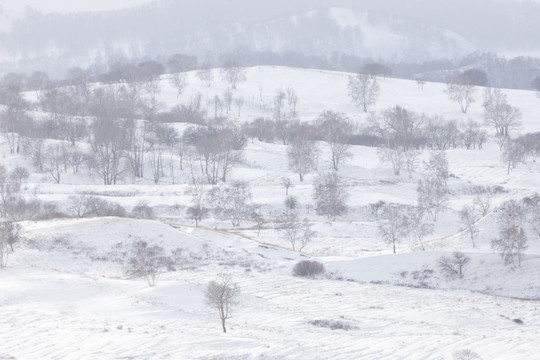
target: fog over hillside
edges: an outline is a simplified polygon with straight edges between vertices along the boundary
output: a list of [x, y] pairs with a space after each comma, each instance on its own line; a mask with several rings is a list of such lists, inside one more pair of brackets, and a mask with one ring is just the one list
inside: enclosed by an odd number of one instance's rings
[[96, 61], [108, 62], [111, 57], [137, 58], [167, 56], [173, 53], [188, 53], [208, 62], [219, 63], [222, 53], [238, 57], [254, 53], [287, 55], [286, 65], [294, 65], [293, 56], [313, 56], [328, 59], [346, 55], [383, 61], [421, 62], [442, 59], [457, 59], [476, 51], [485, 51], [528, 55], [540, 50], [540, 43], [536, 35], [537, 20], [540, 16], [540, 4], [528, 1], [458, 0], [447, 2], [424, 0], [399, 1], [395, 0], [362, 1], [340, 0], [316, 0], [274, 1], [270, 4], [260, 1], [233, 0], [229, 1], [205, 0], [196, 2], [184, 0], [157, 0], [143, 4], [141, 0], [132, 4], [130, 8], [118, 10], [127, 2], [113, 1], [109, 8], [99, 3], [80, 9], [103, 11], [65, 13], [76, 8], [72, 4], [64, 6], [66, 12], [51, 12], [63, 9], [61, 1], [52, 2], [49, 6], [30, 3], [34, 7], [42, 6], [43, 10], [27, 8], [23, 16], [15, 17], [7, 11], [15, 6], [7, 4], [1, 18], [0, 46], [1, 72], [34, 70], [38, 68], [61, 74], [61, 67], [85, 64]]

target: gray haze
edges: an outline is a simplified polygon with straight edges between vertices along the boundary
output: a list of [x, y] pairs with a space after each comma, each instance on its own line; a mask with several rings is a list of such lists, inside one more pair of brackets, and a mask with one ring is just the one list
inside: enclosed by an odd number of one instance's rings
[[528, 1], [494, 0], [455, 0], [449, 1], [415, 0], [275, 0], [271, 2], [247, 0], [160, 0], [129, 9], [71, 14], [44, 14], [39, 11], [27, 11], [25, 17], [12, 23], [11, 29], [0, 33], [0, 71], [29, 71], [41, 69], [60, 74], [66, 66], [106, 63], [112, 59], [165, 57], [173, 53], [195, 54], [202, 60], [217, 64], [221, 59], [220, 55], [226, 54], [230, 57], [240, 57], [255, 53], [276, 54], [289, 54], [289, 58], [300, 56], [332, 58], [350, 56], [384, 61], [419, 62], [434, 60], [460, 58], [475, 51], [531, 54], [540, 50], [540, 40], [537, 35], [540, 4]]

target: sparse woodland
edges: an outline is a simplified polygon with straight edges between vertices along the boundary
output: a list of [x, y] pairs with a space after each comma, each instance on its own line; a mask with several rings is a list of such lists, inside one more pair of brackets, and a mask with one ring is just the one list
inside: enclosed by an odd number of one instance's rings
[[[116, 63], [101, 74], [92, 69], [71, 68], [64, 79], [54, 80], [44, 73], [4, 75], [0, 83], [0, 121], [2, 162], [0, 169], [0, 273], [36, 257], [35, 252], [63, 252], [87, 259], [95, 276], [102, 263], [110, 263], [116, 278], [130, 283], [142, 278], [152, 289], [167, 288], [185, 272], [192, 282], [184, 291], [204, 304], [209, 319], [220, 320], [222, 332], [234, 333], [251, 323], [244, 315], [261, 301], [254, 284], [256, 276], [287, 278], [300, 288], [320, 281], [346, 292], [345, 281], [412, 288], [469, 290], [490, 295], [537, 299], [539, 287], [526, 279], [506, 290], [495, 278], [497, 274], [509, 280], [540, 268], [536, 255], [540, 249], [540, 195], [536, 194], [540, 130], [527, 101], [520, 101], [520, 93], [485, 86], [484, 74], [472, 71], [450, 75], [446, 84], [423, 82], [421, 87], [412, 81], [388, 78], [388, 67], [365, 66], [357, 75], [280, 67], [245, 67], [231, 60], [215, 68], [187, 55], [176, 54], [164, 62]], [[38, 236], [40, 229], [50, 226], [61, 233], [64, 225], [74, 234], [78, 223], [83, 228], [94, 222], [123, 227], [93, 243], [94, 235]], [[311, 326], [352, 331], [363, 327], [360, 321], [342, 319], [310, 319]], [[454, 359], [480, 358], [473, 350], [457, 349]], [[316, 89], [322, 78], [332, 89]], [[166, 232], [142, 231], [147, 226]]]

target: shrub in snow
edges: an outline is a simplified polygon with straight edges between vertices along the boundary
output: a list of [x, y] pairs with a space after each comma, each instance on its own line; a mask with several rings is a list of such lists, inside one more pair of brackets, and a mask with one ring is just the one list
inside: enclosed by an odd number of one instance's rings
[[325, 273], [325, 266], [321, 262], [309, 260], [302, 260], [295, 265], [293, 269], [293, 275], [301, 277], [314, 277], [321, 274]]
[[73, 216], [82, 218], [85, 217], [102, 217], [107, 216], [126, 217], [127, 213], [125, 209], [119, 204], [102, 199], [98, 197], [85, 195], [75, 195], [69, 197], [68, 211]]
[[132, 209], [131, 216], [131, 217], [139, 219], [150, 219], [154, 218], [154, 214], [153, 209], [151, 206], [149, 206], [147, 201], [143, 200], [142, 200], [137, 203], [137, 205]]
[[441, 271], [445, 275], [450, 278], [457, 278], [455, 277], [464, 278], [463, 270], [466, 265], [470, 263], [470, 258], [461, 252], [454, 252], [452, 257], [443, 256], [438, 259], [437, 263]]
[[290, 210], [294, 210], [298, 208], [298, 201], [296, 197], [292, 196], [287, 196], [285, 200], [285, 204], [286, 208]]
[[456, 360], [481, 360], [481, 357], [475, 352], [468, 349], [463, 349], [465, 350], [460, 350], [453, 353], [453, 359]]
[[347, 330], [345, 331], [357, 329], [357, 327], [347, 322], [342, 321], [326, 320], [311, 320], [313, 321], [309, 321], [309, 324], [319, 327], [330, 328], [328, 329], [335, 330]]

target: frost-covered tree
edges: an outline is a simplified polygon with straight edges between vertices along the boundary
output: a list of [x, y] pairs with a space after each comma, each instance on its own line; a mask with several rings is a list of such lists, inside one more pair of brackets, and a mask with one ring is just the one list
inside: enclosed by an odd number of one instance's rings
[[187, 216], [195, 222], [196, 228], [202, 220], [208, 216], [210, 209], [204, 206], [204, 199], [206, 195], [202, 184], [195, 184], [191, 190], [192, 194], [192, 198], [190, 206], [186, 209]]
[[238, 83], [246, 80], [245, 69], [236, 62], [234, 61], [227, 61], [223, 66], [221, 72], [222, 79], [228, 83], [234, 91], [236, 88]]
[[319, 116], [317, 120], [317, 129], [319, 137], [328, 144], [330, 150], [331, 162], [334, 170], [338, 171], [340, 164], [348, 158], [352, 157], [352, 153], [349, 151], [351, 146], [349, 142], [351, 135], [353, 135], [353, 125], [345, 114], [332, 111], [324, 111]]
[[170, 84], [177, 90], [177, 99], [182, 94], [184, 90], [187, 85], [187, 75], [184, 73], [178, 72], [180, 73], [175, 73], [170, 75], [170, 79], [169, 80]]
[[443, 274], [450, 278], [456, 278], [454, 277], [464, 278], [464, 271], [465, 266], [469, 264], [471, 259], [462, 252], [454, 252], [452, 257], [444, 256], [440, 257], [437, 261], [438, 266]]
[[521, 263], [524, 256], [524, 252], [528, 247], [527, 242], [527, 238], [523, 229], [523, 222], [525, 219], [524, 207], [516, 200], [512, 200], [505, 203], [498, 217], [499, 229], [499, 238], [494, 238], [491, 242], [491, 247], [500, 253], [505, 265], [516, 265], [521, 266]]
[[170, 262], [170, 259], [165, 255], [165, 251], [162, 247], [155, 245], [151, 246], [145, 241], [135, 241], [132, 246], [131, 257], [129, 258], [128, 269], [128, 274], [137, 277], [143, 277], [149, 286], [156, 286], [159, 278], [160, 274], [164, 272], [167, 266]]
[[298, 173], [300, 181], [303, 181], [305, 174], [309, 173], [317, 168], [318, 156], [318, 150], [316, 145], [303, 130], [299, 128], [295, 132], [295, 134], [291, 136], [290, 143], [287, 149], [287, 156], [289, 169]]
[[507, 100], [507, 95], [503, 93], [500, 89], [487, 88], [484, 93], [484, 100], [483, 104], [484, 110], [484, 117], [486, 124], [495, 128], [496, 134], [504, 137], [508, 137], [511, 131], [520, 127], [521, 125], [520, 119], [521, 117], [521, 111], [517, 108], [509, 104]]
[[344, 187], [342, 179], [335, 173], [328, 173], [317, 177], [314, 182], [313, 199], [315, 203], [315, 209], [317, 214], [325, 216], [332, 221], [338, 216], [345, 214], [347, 211], [347, 204], [348, 194]]
[[507, 169], [507, 175], [510, 175], [510, 168], [515, 168], [518, 163], [524, 161], [526, 152], [524, 146], [520, 142], [513, 140], [509, 138], [506, 138], [507, 140], [502, 148], [501, 159], [506, 165]]
[[197, 71], [196, 75], [198, 79], [205, 83], [207, 87], [211, 87], [212, 83], [214, 79], [214, 72], [210, 65], [206, 63], [201, 64], [201, 68]]
[[404, 108], [399, 106], [395, 106], [384, 111], [381, 117], [374, 116], [369, 119], [371, 132], [383, 139], [384, 143], [384, 147], [379, 149], [377, 153], [381, 162], [392, 164], [395, 175], [399, 175], [403, 166], [407, 164], [408, 170], [412, 172], [416, 163], [417, 150], [423, 136], [423, 118]]
[[465, 114], [469, 108], [470, 104], [474, 102], [474, 97], [475, 87], [470, 78], [463, 74], [457, 74], [452, 76], [448, 79], [445, 91], [451, 101], [459, 104], [461, 111]]
[[230, 218], [233, 226], [239, 226], [242, 220], [250, 218], [252, 211], [252, 206], [251, 201], [252, 195], [250, 186], [245, 181], [235, 181], [230, 185], [223, 188], [219, 196], [219, 206], [222, 214]]
[[478, 231], [476, 224], [477, 218], [474, 208], [470, 206], [464, 206], [459, 212], [459, 216], [462, 223], [468, 233], [473, 247], [476, 248], [475, 237]]
[[348, 89], [349, 95], [354, 105], [362, 108], [364, 112], [368, 111], [370, 106], [376, 103], [379, 93], [380, 87], [378, 83], [376, 78], [366, 74], [358, 73], [359, 74], [352, 75], [348, 77]]
[[422, 208], [413, 206], [408, 208], [407, 213], [405, 218], [405, 222], [409, 230], [408, 231], [420, 245], [423, 251], [425, 251], [424, 238], [434, 232], [434, 223], [426, 218], [426, 215]]
[[293, 251], [297, 251], [301, 252], [310, 241], [316, 236], [316, 232], [312, 229], [312, 225], [307, 218], [300, 220], [296, 211], [288, 209], [280, 215], [278, 219], [279, 223], [279, 230], [291, 245]]
[[237, 283], [234, 282], [232, 276], [229, 274], [219, 274], [217, 279], [209, 282], [205, 290], [205, 298], [208, 306], [218, 311], [219, 316], [221, 323], [223, 332], [227, 332], [226, 327], [226, 320], [231, 318], [233, 307], [238, 304], [238, 299], [240, 294], [240, 290]]
[[378, 233], [385, 243], [392, 245], [394, 255], [396, 252], [396, 245], [409, 235], [410, 228], [407, 225], [406, 213], [403, 206], [396, 204], [389, 204], [384, 207], [383, 214], [377, 224]]

